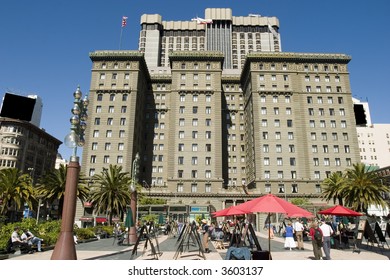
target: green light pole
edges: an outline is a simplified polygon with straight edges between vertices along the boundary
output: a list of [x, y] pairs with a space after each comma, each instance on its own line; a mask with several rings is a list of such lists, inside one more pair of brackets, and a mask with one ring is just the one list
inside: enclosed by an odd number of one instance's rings
[[137, 212], [137, 195], [136, 184], [138, 181], [138, 172], [139, 158], [139, 154], [137, 153], [134, 160], [133, 159], [131, 178], [131, 182], [130, 187], [131, 197], [130, 208], [131, 208], [133, 224], [129, 227], [128, 238], [128, 244], [135, 244], [137, 240], [137, 236], [136, 227], [138, 213]]
[[87, 109], [89, 101], [87, 95], [82, 100], [82, 93], [79, 86], [74, 93], [74, 105], [71, 111], [73, 115], [70, 120], [71, 126], [71, 132], [66, 136], [64, 141], [66, 146], [73, 149], [73, 153], [70, 158], [70, 162], [67, 167], [66, 181], [64, 199], [64, 203], [62, 215], [62, 219], [60, 236], [56, 244], [51, 257], [52, 260], [77, 260], [76, 251], [74, 241], [74, 232], [73, 232], [77, 198], [77, 189], [80, 169], [79, 158], [77, 155], [77, 147], [81, 147], [85, 144], [84, 133], [86, 128], [87, 114]]

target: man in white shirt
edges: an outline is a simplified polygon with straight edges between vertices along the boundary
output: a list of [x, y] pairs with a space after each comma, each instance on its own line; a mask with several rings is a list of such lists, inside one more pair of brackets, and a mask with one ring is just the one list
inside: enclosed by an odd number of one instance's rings
[[32, 249], [31, 251], [31, 246], [25, 241], [22, 240], [19, 235], [19, 227], [15, 227], [13, 233], [11, 234], [11, 238], [12, 246], [15, 247], [19, 246], [21, 251], [21, 253], [33, 253]]
[[324, 221], [326, 220], [321, 220], [321, 224], [320, 228], [323, 234], [323, 249], [325, 256], [325, 258], [323, 259], [330, 260], [331, 260], [330, 256], [331, 240], [330, 241], [332, 233], [334, 232], [331, 226]]
[[303, 225], [299, 219], [297, 219], [293, 225], [293, 228], [295, 232], [297, 241], [297, 249], [300, 250], [304, 250], [303, 237], [304, 226]]

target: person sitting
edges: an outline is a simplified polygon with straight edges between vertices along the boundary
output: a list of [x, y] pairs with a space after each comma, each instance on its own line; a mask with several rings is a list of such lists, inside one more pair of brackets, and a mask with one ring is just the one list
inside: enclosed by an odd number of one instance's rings
[[25, 242], [20, 238], [19, 233], [19, 227], [15, 227], [13, 233], [11, 234], [11, 238], [12, 246], [13, 248], [17, 247], [21, 247], [20, 248], [21, 253], [33, 253], [32, 249], [31, 251], [31, 247], [26, 240]]
[[21, 234], [21, 239], [23, 242], [27, 241], [27, 242], [30, 246], [34, 245], [38, 246], [37, 247], [38, 252], [41, 252], [41, 245], [42, 241], [44, 240], [33, 235], [28, 229], [24, 229], [23, 232], [22, 236]]

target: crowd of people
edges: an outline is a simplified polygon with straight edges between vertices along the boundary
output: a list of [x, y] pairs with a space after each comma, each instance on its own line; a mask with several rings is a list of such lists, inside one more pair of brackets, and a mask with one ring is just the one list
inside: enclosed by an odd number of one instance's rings
[[285, 238], [284, 247], [287, 250], [291, 250], [296, 249], [301, 250], [305, 250], [303, 241], [308, 237], [311, 242], [315, 260], [330, 260], [331, 258], [330, 251], [331, 253], [331, 248], [337, 248], [343, 245], [345, 247], [349, 246], [349, 237], [353, 232], [354, 226], [349, 222], [346, 224], [341, 220], [336, 221], [335, 217], [326, 217], [319, 219], [315, 219], [311, 221], [303, 220], [298, 218], [294, 220], [288, 220], [282, 223], [281, 227], [283, 236]]

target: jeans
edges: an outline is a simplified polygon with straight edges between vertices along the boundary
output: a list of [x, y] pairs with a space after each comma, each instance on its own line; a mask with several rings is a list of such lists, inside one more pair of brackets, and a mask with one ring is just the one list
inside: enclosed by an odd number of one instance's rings
[[39, 251], [41, 251], [41, 245], [42, 239], [41, 239], [37, 237], [33, 237], [30, 241], [31, 242], [30, 245], [37, 245], [38, 252]]
[[331, 240], [330, 242], [331, 237], [329, 236], [324, 236], [323, 239], [324, 240], [323, 243], [323, 250], [325, 255], [325, 259], [328, 260], [332, 259], [330, 257], [330, 256]]

